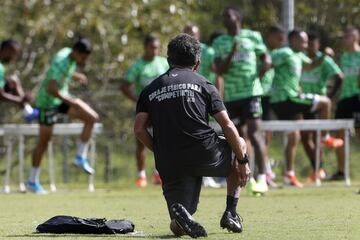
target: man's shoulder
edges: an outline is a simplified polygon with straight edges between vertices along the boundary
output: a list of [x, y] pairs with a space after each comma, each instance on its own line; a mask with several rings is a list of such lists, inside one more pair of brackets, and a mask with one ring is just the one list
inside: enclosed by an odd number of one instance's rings
[[232, 37], [230, 36], [231, 35], [226, 34], [222, 35], [218, 37], [214, 40], [213, 45], [222, 45], [222, 44], [227, 42], [232, 41]]
[[58, 51], [55, 55], [52, 61], [52, 63], [57, 65], [67, 61], [69, 60], [69, 55], [71, 54], [72, 50], [72, 49], [67, 47], [65, 48], [64, 48]]

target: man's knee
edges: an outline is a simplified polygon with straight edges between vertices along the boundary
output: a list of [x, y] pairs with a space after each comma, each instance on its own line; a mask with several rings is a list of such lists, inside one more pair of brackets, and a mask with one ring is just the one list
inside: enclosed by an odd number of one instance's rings
[[316, 106], [317, 104], [316, 109], [320, 110], [321, 109], [327, 108], [331, 108], [331, 101], [328, 97], [324, 96], [319, 96], [317, 102], [315, 102]]

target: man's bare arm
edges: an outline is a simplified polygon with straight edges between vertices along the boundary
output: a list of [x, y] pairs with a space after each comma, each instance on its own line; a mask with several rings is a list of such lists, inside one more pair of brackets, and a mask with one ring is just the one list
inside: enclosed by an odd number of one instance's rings
[[18, 104], [22, 106], [23, 106], [25, 102], [23, 97], [17, 96], [7, 93], [2, 89], [0, 89], [0, 99], [11, 102]]
[[334, 76], [334, 85], [330, 90], [328, 93], [328, 97], [331, 99], [333, 99], [339, 90], [342, 84], [343, 80], [344, 77], [342, 73], [339, 73]]
[[134, 102], [137, 102], [138, 98], [135, 94], [134, 91], [134, 84], [131, 83], [125, 80], [123, 80], [121, 84], [121, 90], [126, 97]]
[[153, 151], [153, 141], [152, 137], [148, 131], [147, 129], [149, 117], [148, 113], [142, 112], [141, 112], [136, 115], [134, 127], [134, 132], [137, 139], [141, 142], [148, 148], [152, 151]]
[[240, 47], [240, 44], [238, 43], [234, 43], [234, 44], [231, 51], [226, 57], [222, 59], [223, 58], [216, 58], [215, 61], [216, 68], [219, 75], [222, 75], [227, 72], [229, 68], [233, 57]]
[[48, 84], [47, 91], [49, 94], [60, 99], [64, 102], [70, 106], [76, 104], [76, 100], [70, 97], [66, 96], [62, 94], [61, 93], [58, 88], [57, 84], [58, 84], [56, 80], [50, 80]]

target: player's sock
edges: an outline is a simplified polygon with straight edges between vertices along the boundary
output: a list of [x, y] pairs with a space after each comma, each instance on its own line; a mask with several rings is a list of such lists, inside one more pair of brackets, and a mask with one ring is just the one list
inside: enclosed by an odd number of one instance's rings
[[81, 142], [79, 145], [79, 147], [77, 155], [84, 159], [88, 158], [87, 157], [88, 150], [89, 146], [89, 143], [87, 142], [83, 143], [85, 142]]
[[286, 171], [286, 175], [291, 176], [295, 176], [295, 174], [294, 170], [289, 170], [291, 171]]
[[31, 166], [30, 171], [29, 181], [33, 183], [39, 183], [40, 169], [40, 167], [32, 167]]
[[27, 116], [33, 113], [33, 109], [31, 105], [27, 103], [26, 103], [23, 109], [23, 112], [24, 116]]
[[144, 170], [142, 170], [138, 172], [138, 177], [140, 177], [145, 178], [146, 176], [146, 171]]
[[234, 216], [236, 216], [236, 209], [238, 202], [239, 198], [234, 197], [229, 195], [227, 195], [226, 206], [226, 210], [232, 212], [230, 213]]
[[257, 182], [266, 182], [266, 174], [258, 174], [257, 178]]

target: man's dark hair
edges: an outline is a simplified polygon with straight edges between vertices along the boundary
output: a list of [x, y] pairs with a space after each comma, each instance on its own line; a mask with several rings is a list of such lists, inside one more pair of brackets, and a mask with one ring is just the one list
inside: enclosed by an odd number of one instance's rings
[[159, 40], [156, 36], [152, 34], [148, 34], [144, 39], [144, 43], [143, 41], [144, 46], [147, 46], [149, 44]]
[[1, 42], [1, 44], [0, 49], [3, 50], [7, 48], [11, 48], [15, 49], [20, 47], [19, 43], [16, 40], [12, 39], [7, 39]]
[[216, 38], [220, 36], [225, 34], [224, 32], [220, 31], [216, 31], [214, 32], [210, 35], [209, 44], [212, 45], [212, 44]]
[[285, 29], [280, 25], [272, 25], [268, 27], [266, 31], [267, 34], [284, 33], [285, 33]]
[[92, 49], [90, 41], [86, 38], [80, 38], [74, 45], [72, 49], [80, 53], [84, 53], [89, 54], [92, 52]]
[[300, 34], [304, 31], [300, 29], [295, 29], [291, 31], [290, 31], [288, 35], [288, 40], [290, 41], [294, 38], [300, 36]]
[[167, 53], [168, 57], [168, 60], [171, 65], [174, 65], [186, 67], [193, 66], [195, 65], [198, 60], [199, 62], [201, 52], [200, 43], [197, 39], [187, 34], [182, 33], [178, 35], [171, 40], [168, 45]]
[[317, 40], [320, 41], [320, 35], [318, 33], [314, 32], [308, 32], [307, 35], [308, 33], [308, 37], [309, 41], [313, 41]]

